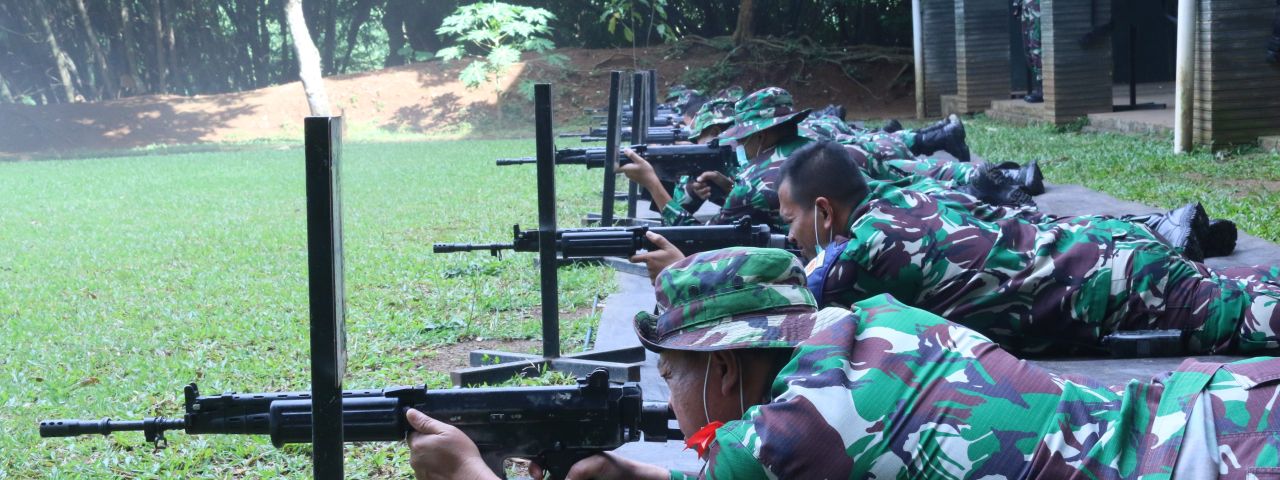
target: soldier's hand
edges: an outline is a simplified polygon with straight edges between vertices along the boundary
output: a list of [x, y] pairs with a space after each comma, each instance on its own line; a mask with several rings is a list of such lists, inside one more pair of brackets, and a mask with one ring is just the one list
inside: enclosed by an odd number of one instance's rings
[[622, 173], [630, 180], [642, 186], [649, 187], [655, 184], [660, 185], [659, 180], [651, 164], [637, 153], [630, 149], [623, 149], [622, 153], [630, 159], [631, 163], [617, 167], [616, 171]]
[[711, 194], [711, 185], [695, 180], [688, 183], [688, 185], [692, 193], [699, 198], [705, 200], [709, 198]]
[[[671, 476], [669, 471], [657, 466], [638, 462], [620, 457], [611, 453], [602, 453], [584, 459], [574, 464], [567, 475], [567, 480], [666, 480]], [[535, 479], [544, 479], [543, 470], [535, 464], [531, 464], [529, 470], [530, 476]]]
[[414, 409], [409, 409], [406, 415], [408, 423], [414, 429], [409, 434], [407, 441], [411, 450], [410, 463], [418, 480], [490, 479], [496, 480], [498, 478], [484, 463], [474, 442], [457, 428], [434, 419]]
[[725, 191], [730, 191], [733, 187], [734, 183], [732, 179], [719, 172], [713, 171], [702, 172], [697, 179], [698, 182], [705, 184], [715, 183]]
[[629, 260], [634, 263], [645, 263], [651, 280], [654, 280], [661, 271], [667, 267], [685, 258], [685, 256], [681, 251], [662, 236], [653, 232], [646, 232], [646, 239], [659, 249], [649, 251], [645, 253], [632, 256]]

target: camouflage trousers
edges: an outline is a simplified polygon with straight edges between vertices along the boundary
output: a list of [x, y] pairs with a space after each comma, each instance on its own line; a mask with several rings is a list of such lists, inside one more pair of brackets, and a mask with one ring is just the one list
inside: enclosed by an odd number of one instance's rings
[[1034, 82], [1038, 84], [1042, 81], [1042, 56], [1040, 0], [1016, 0], [1019, 8], [1024, 48], [1027, 63], [1027, 67], [1031, 72]]
[[1190, 333], [1189, 348], [1193, 353], [1258, 352], [1280, 348], [1280, 266], [1243, 267], [1214, 270], [1201, 263], [1186, 260], [1158, 241], [1144, 240], [1117, 243], [1114, 260], [1117, 267], [1111, 274], [1112, 293], [1108, 298], [1108, 317], [1103, 331], [1124, 331], [1158, 329], [1174, 329]]
[[854, 146], [867, 153], [868, 158], [873, 164], [865, 167], [870, 177], [877, 180], [893, 181], [913, 175], [934, 180], [945, 188], [954, 188], [968, 185], [977, 168], [972, 164], [932, 158], [919, 159], [911, 150], [916, 140], [916, 132], [912, 130], [903, 130], [892, 133], [874, 131], [864, 131], [854, 136], [840, 139], [840, 143]]

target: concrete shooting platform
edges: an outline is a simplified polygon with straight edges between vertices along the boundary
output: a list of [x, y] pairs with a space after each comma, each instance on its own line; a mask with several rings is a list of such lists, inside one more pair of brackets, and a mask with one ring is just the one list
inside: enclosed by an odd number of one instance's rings
[[[595, 349], [609, 349], [640, 345], [631, 326], [636, 311], [653, 311], [655, 304], [653, 287], [646, 276], [621, 272], [616, 273], [620, 289], [606, 299]], [[1121, 385], [1133, 380], [1145, 381], [1176, 368], [1186, 357], [1121, 359], [1103, 358], [1035, 359], [1029, 361], [1055, 373], [1088, 376], [1113, 385]], [[1059, 215], [1105, 214], [1109, 215], [1140, 214], [1166, 210], [1120, 199], [1076, 185], [1050, 185], [1045, 194], [1035, 197], [1042, 211]], [[646, 443], [630, 443], [616, 452], [625, 457], [683, 471], [697, 472], [703, 464], [691, 450], [685, 450], [682, 442], [668, 442], [664, 444]], [[1218, 267], [1280, 263], [1280, 247], [1242, 232], [1235, 252], [1232, 256], [1208, 259], [1207, 265]], [[667, 401], [669, 394], [666, 384], [659, 376], [656, 368], [657, 356], [650, 352], [641, 373], [641, 382], [646, 401]], [[1202, 361], [1231, 361], [1241, 357], [1221, 356], [1198, 356]], [[638, 216], [645, 218], [657, 217], [642, 203], [637, 208]], [[714, 210], [699, 210], [700, 216]], [[1214, 213], [1210, 206], [1208, 212], [1212, 218]]]

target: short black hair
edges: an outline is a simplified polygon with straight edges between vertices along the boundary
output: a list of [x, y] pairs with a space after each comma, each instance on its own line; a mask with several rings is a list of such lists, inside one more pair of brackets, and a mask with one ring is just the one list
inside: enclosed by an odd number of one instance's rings
[[825, 197], [834, 202], [851, 206], [861, 201], [868, 194], [868, 188], [862, 171], [852, 154], [845, 146], [831, 141], [819, 141], [804, 146], [790, 154], [781, 167], [779, 184], [790, 180], [790, 190], [791, 200], [802, 205], [811, 205], [819, 197]]

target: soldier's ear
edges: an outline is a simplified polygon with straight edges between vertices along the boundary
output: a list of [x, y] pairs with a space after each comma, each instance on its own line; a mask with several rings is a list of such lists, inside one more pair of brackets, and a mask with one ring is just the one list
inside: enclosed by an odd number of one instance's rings
[[727, 397], [732, 396], [737, 396], [740, 388], [741, 372], [742, 366], [739, 357], [731, 351], [725, 350], [719, 351], [711, 352], [713, 359], [711, 370], [711, 375], [719, 377], [720, 394]]

